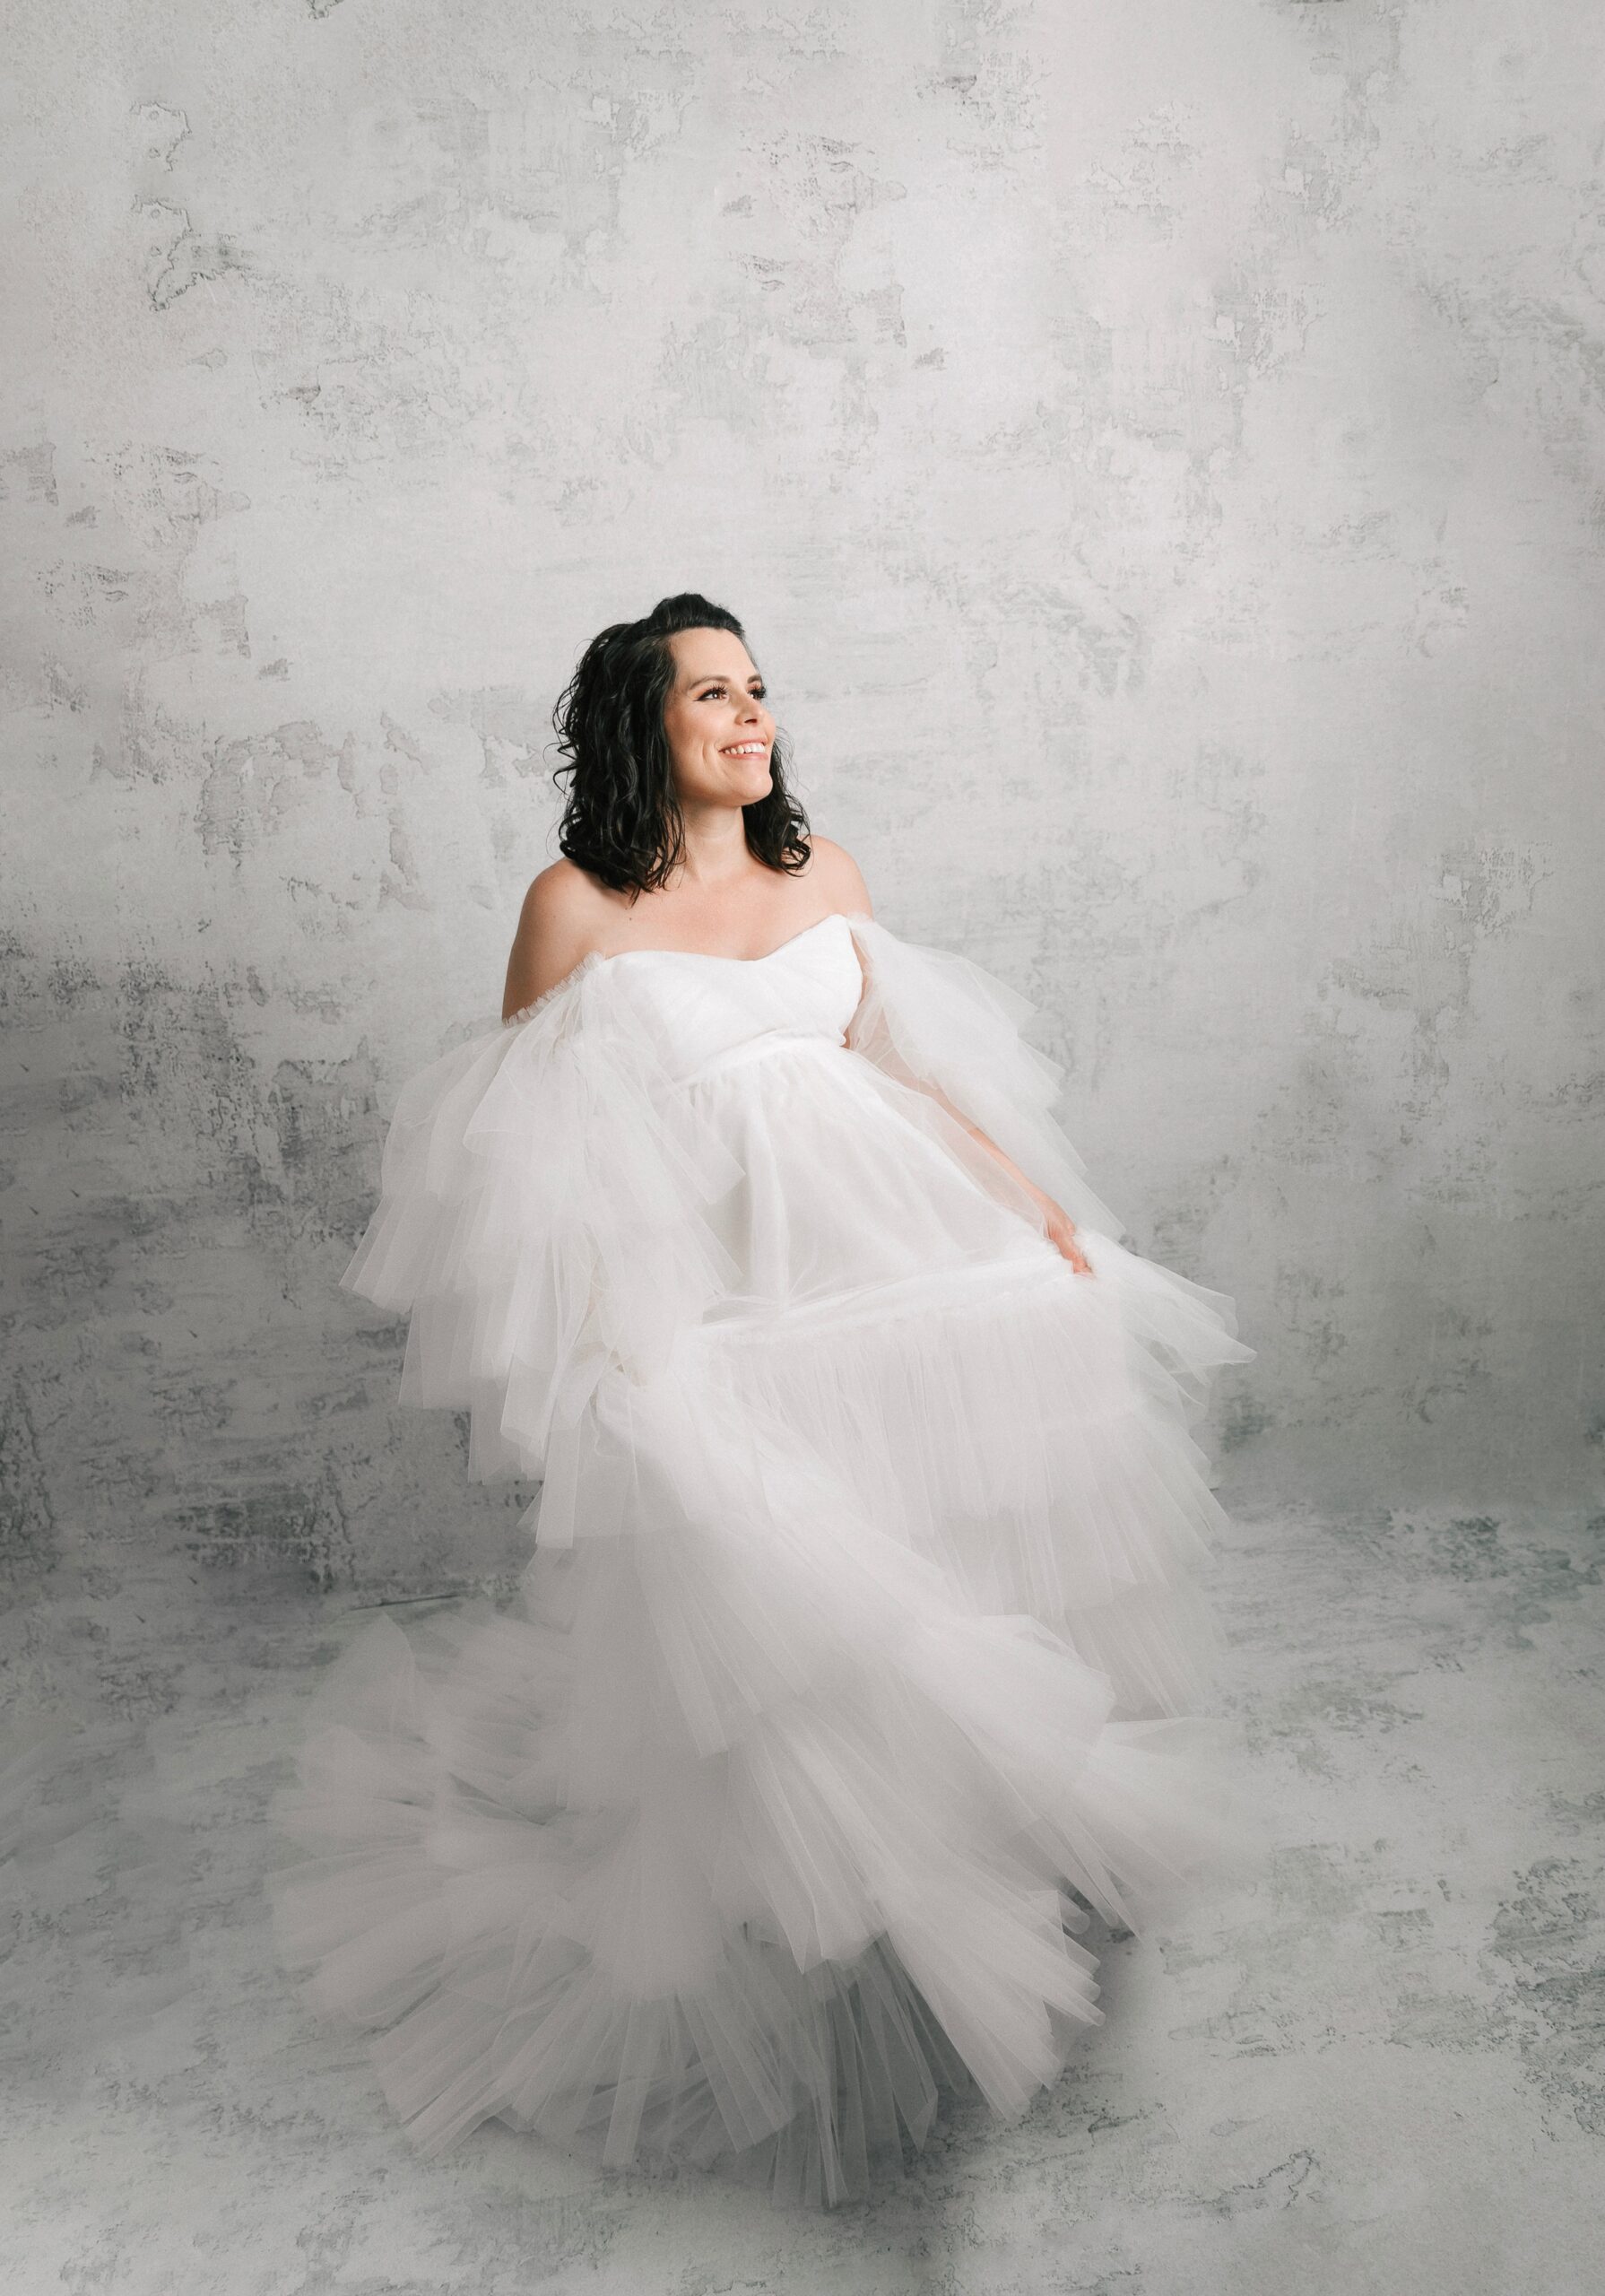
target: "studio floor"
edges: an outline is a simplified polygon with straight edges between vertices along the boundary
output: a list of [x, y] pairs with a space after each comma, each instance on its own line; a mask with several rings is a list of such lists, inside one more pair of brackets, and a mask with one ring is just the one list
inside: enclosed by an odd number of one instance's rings
[[13, 1707], [7, 1958], [0, 1976], [6, 2296], [1595, 2296], [1605, 2231], [1605, 1550], [1598, 1520], [1379, 1512], [1342, 1519], [1240, 1508], [1213, 1581], [1231, 1643], [1223, 1689], [1275, 1847], [1254, 1880], [1184, 1904], [1101, 1961], [1106, 2023], [1086, 2036], [1065, 2078], [1013, 2127], [951, 2114], [907, 2181], [836, 2214], [776, 2213], [759, 2196], [698, 2173], [603, 2180], [497, 2125], [438, 2162], [416, 2157], [367, 2072], [361, 2044], [317, 2023], [273, 1959], [262, 1874], [283, 1856], [264, 1819], [318, 1674], [368, 1611], [174, 1564], [140, 1582], [24, 1590], [4, 1630]]

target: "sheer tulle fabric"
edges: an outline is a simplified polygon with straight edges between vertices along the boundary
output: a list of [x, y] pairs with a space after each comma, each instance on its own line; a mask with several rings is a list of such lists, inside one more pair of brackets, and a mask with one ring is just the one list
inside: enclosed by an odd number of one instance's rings
[[[657, 952], [592, 959], [515, 1024], [457, 1048], [407, 1084], [386, 1144], [381, 1201], [344, 1281], [411, 1321], [403, 1397], [471, 1411], [471, 1473], [542, 1478], [519, 1603], [404, 1634], [386, 1621], [365, 1630], [327, 1675], [277, 1820], [304, 1854], [272, 1879], [279, 1952], [324, 2011], [369, 2030], [375, 2069], [416, 2144], [435, 2152], [492, 2115], [620, 2167], [649, 2152], [733, 2165], [785, 2198], [842, 2199], [924, 2140], [941, 2089], [966, 2089], [1017, 2115], [1100, 2013], [1070, 1892], [1123, 1923], [1245, 1835], [1222, 1797], [1203, 1702], [1215, 1631], [1196, 1577], [1219, 1516], [1192, 1431], [1215, 1367], [1244, 1357], [1226, 1300], [1125, 1251], [1052, 1116], [1062, 1073], [1019, 1035], [1028, 1005], [964, 961], [904, 943], [869, 918], [833, 917], [755, 963]], [[1045, 1237], [1031, 1202], [963, 1128], [976, 1122], [1080, 1222], [1094, 1276], [1077, 1277]]]

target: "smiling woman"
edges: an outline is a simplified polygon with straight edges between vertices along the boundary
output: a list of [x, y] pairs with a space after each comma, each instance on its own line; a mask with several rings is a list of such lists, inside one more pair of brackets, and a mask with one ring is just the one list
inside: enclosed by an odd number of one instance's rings
[[830, 905], [868, 907], [868, 895], [850, 859], [829, 840], [813, 837], [785, 785], [785, 740], [768, 705], [766, 683], [733, 613], [694, 593], [664, 598], [643, 622], [605, 629], [586, 648], [553, 714], [570, 789], [558, 839], [565, 859], [534, 879], [524, 908], [505, 982], [504, 1017], [523, 1009], [588, 955], [652, 947], [754, 957], [820, 918]]
[[[569, 796], [558, 837], [562, 853], [616, 890], [645, 891], [668, 885], [684, 857], [684, 809], [714, 802], [742, 807], [744, 836], [756, 858], [771, 867], [799, 869], [807, 860], [806, 823], [785, 786], [785, 742], [767, 706], [765, 680], [747, 651], [742, 624], [729, 611], [689, 592], [664, 599], [644, 620], [606, 628], [587, 646], [553, 713]], [[732, 760], [726, 751], [757, 744], [762, 753]]]
[[1219, 1514], [1190, 1434], [1212, 1367], [1243, 1358], [1225, 1300], [1126, 1252], [1050, 1113], [1062, 1073], [1019, 1036], [1026, 1002], [960, 957], [903, 942], [876, 921], [852, 857], [811, 831], [787, 791], [764, 684], [733, 615], [689, 596], [594, 640], [557, 710], [572, 782], [559, 860], [530, 886], [508, 970], [504, 1023], [409, 1082], [386, 1143], [382, 1197], [344, 1283], [411, 1323], [402, 1397], [469, 1412], [471, 1474], [539, 1477], [535, 1548], [515, 1612], [455, 1621], [412, 1639], [383, 1620], [332, 1668], [280, 1819], [309, 1855], [273, 1877], [278, 1945], [322, 2006], [375, 2031], [373, 2062], [415, 2142], [436, 2152], [493, 2115], [624, 2167], [645, 2150], [735, 2163], [783, 2196], [838, 2201], [923, 2144], [944, 2087], [1018, 2115], [1098, 2016], [1091, 1953], [1072, 1940], [1093, 1909], [1116, 1923], [1222, 1839], [1193, 1724], [1214, 1634], [1194, 1575]]

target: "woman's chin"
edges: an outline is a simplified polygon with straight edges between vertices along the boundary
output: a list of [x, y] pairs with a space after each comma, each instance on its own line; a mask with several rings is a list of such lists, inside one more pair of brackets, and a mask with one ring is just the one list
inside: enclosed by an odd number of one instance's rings
[[676, 794], [681, 805], [746, 807], [768, 796], [773, 787], [773, 777], [767, 766], [761, 772], [724, 776], [716, 780], [711, 778], [692, 786], [683, 778], [677, 780]]

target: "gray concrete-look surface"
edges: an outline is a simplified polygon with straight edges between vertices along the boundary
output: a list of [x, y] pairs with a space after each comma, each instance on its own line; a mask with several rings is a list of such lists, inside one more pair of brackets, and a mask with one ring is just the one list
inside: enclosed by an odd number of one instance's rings
[[[1598, 0], [836, 0], [715, 9], [682, 0], [11, 0], [5, 16], [0, 992], [0, 1564], [6, 1584], [0, 2014], [3, 2294], [603, 2295], [1592, 2296], [1603, 2225], [1601, 1300], [1605, 471]], [[855, 851], [893, 929], [967, 952], [1037, 1000], [1092, 1180], [1149, 1253], [1236, 1298], [1256, 1361], [1223, 1381], [1212, 1431], [1239, 1513], [1218, 1583], [1247, 1765], [1279, 1846], [1256, 1887], [1193, 1906], [1106, 1957], [1108, 2022], [1021, 2127], [950, 2123], [908, 2186], [865, 2210], [796, 2222], [698, 2178], [597, 2186], [506, 2131], [419, 2166], [348, 2041], [314, 2023], [269, 1952], [264, 1818], [317, 1680], [365, 1603], [508, 1584], [525, 1492], [465, 1488], [460, 1429], [395, 1406], [402, 1333], [339, 1292], [400, 1081], [465, 1026], [492, 1019], [523, 887], [551, 856], [550, 708], [587, 638], [688, 586], [745, 615], [817, 827]]]
[[1598, 108], [1605, 22], [1592, 0], [1059, 0], [773, 8], [111, 0], [91, 8], [12, 7], [4, 542], [8, 696], [3, 1072], [7, 1232], [30, 1330], [0, 1408], [5, 1538], [126, 1559], [129, 1531], [213, 1561], [308, 1560], [334, 1585], [501, 1564], [493, 1529], [467, 1554], [455, 1456], [392, 1411], [398, 1337], [336, 1292], [399, 1081], [467, 1023], [494, 1017], [522, 890], [551, 855], [550, 708], [586, 639], [666, 591], [698, 587], [746, 617], [817, 826], [854, 849], [893, 928], [967, 952], [1037, 1000], [1094, 1181], [1149, 1251], [1236, 1298], [1259, 1360], [1230, 1385], [1219, 1437], [1285, 1491], [1336, 1503], [1571, 1503], [1598, 1482], [1605, 1376], [1592, 1344], [1601, 1220], [1599, 729], [1605, 709]]
[[1274, 1853], [1253, 1887], [1185, 1903], [1102, 1960], [1106, 2019], [1022, 2125], [949, 2118], [908, 2183], [834, 2216], [786, 2215], [702, 2175], [598, 2182], [537, 2144], [490, 2125], [442, 2161], [419, 2163], [365, 2068], [360, 2040], [317, 2023], [273, 1965], [262, 1895], [265, 1803], [297, 1732], [302, 1700], [356, 1619], [346, 1605], [211, 1578], [203, 1591], [152, 1572], [110, 1594], [88, 1578], [48, 1617], [13, 1616], [7, 1653], [88, 1725], [75, 1767], [46, 1748], [20, 1874], [21, 1939], [4, 1972], [6, 2296], [1595, 2296], [1604, 2231], [1605, 1712], [1601, 1659], [1605, 1591], [1596, 1530], [1579, 1518], [1374, 1514], [1346, 1519], [1245, 1511], [1222, 1551], [1216, 1589], [1232, 1625], [1224, 1701], [1241, 1724], [1246, 1779], [1271, 1820]]

